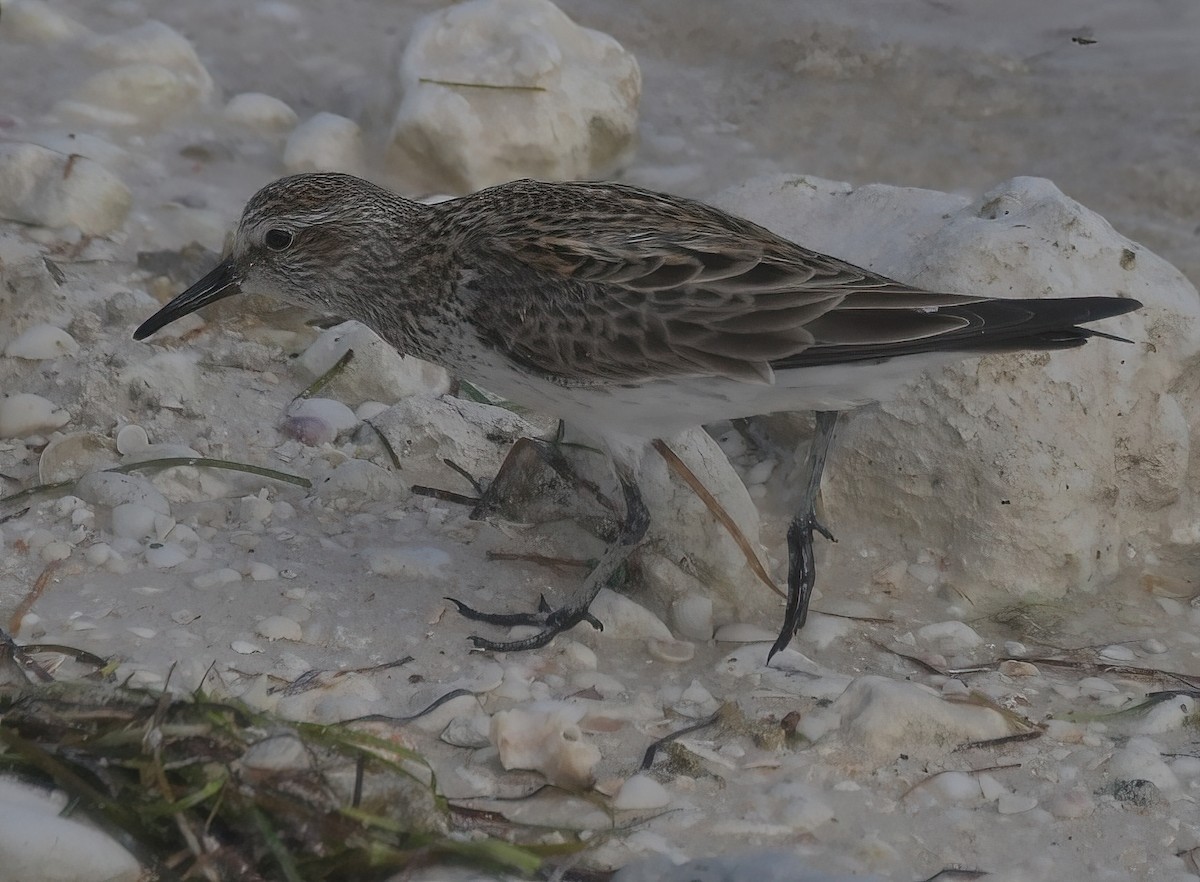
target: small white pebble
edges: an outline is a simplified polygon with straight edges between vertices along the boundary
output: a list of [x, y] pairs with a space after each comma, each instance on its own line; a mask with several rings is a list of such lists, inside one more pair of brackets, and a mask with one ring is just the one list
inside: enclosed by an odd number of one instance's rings
[[97, 543], [88, 547], [84, 552], [84, 557], [87, 562], [94, 566], [101, 566], [108, 561], [112, 553], [111, 547], [105, 543]]
[[777, 463], [774, 459], [766, 459], [757, 463], [746, 472], [745, 483], [748, 486], [765, 484], [770, 477], [776, 467]]
[[581, 670], [596, 670], [598, 666], [598, 659], [594, 651], [583, 644], [576, 641], [565, 641], [561, 645], [560, 649], [565, 660], [574, 668]]
[[381, 576], [424, 581], [441, 581], [448, 577], [444, 571], [451, 563], [451, 556], [444, 550], [429, 546], [410, 546], [402, 547], [370, 550], [367, 556], [368, 567], [372, 573]]
[[364, 401], [355, 410], [356, 417], [361, 421], [367, 421], [389, 409], [389, 405], [376, 401]]
[[146, 430], [137, 424], [127, 424], [118, 431], [115, 440], [118, 453], [124, 455], [141, 451], [149, 446], [149, 439]]
[[644, 811], [662, 808], [670, 804], [671, 798], [669, 792], [658, 782], [645, 774], [635, 774], [625, 781], [611, 803], [614, 809], [624, 811], [629, 810]]
[[240, 640], [235, 640], [230, 645], [233, 650], [240, 654], [250, 654], [259, 653], [263, 651], [260, 647], [248, 641]]
[[1118, 688], [1111, 683], [1101, 678], [1095, 677], [1087, 677], [1080, 680], [1076, 685], [1082, 695], [1088, 696], [1094, 698], [1117, 693], [1119, 692]]
[[331, 399], [310, 398], [295, 401], [287, 408], [281, 430], [286, 436], [295, 439], [308, 446], [319, 446], [333, 441], [340, 434], [354, 428], [359, 423], [352, 410], [341, 402]]
[[48, 432], [60, 428], [68, 423], [70, 418], [67, 412], [58, 408], [53, 402], [39, 395], [28, 393], [6, 393], [0, 399], [0, 438], [24, 438], [40, 432]]
[[968, 803], [978, 800], [982, 795], [980, 786], [973, 776], [961, 771], [948, 771], [934, 777], [927, 786], [935, 793], [941, 797], [941, 801], [949, 803]]
[[647, 650], [652, 657], [664, 662], [679, 664], [691, 661], [695, 654], [695, 644], [688, 641], [673, 640], [667, 640], [655, 637], [650, 637], [647, 642]]
[[335, 171], [355, 173], [364, 166], [362, 133], [358, 124], [348, 118], [325, 112], [321, 112], [297, 126], [288, 137], [283, 154], [283, 166], [290, 172]]
[[52, 541], [43, 547], [41, 551], [41, 557], [43, 561], [52, 562], [65, 560], [70, 556], [72, 549], [68, 543], [61, 541]]
[[192, 580], [192, 586], [198, 589], [205, 589], [214, 588], [241, 581], [241, 575], [238, 571], [231, 568], [224, 568], [199, 575]]
[[270, 581], [278, 579], [279, 575], [278, 571], [273, 567], [265, 563], [259, 562], [255, 562], [249, 566], [247, 574], [252, 581]]
[[253, 523], [263, 523], [271, 516], [274, 505], [270, 500], [259, 496], [246, 496], [239, 501], [239, 517], [242, 522]]
[[981, 792], [985, 800], [990, 801], [997, 800], [1003, 795], [1011, 792], [993, 776], [985, 773], [975, 776]]
[[1148, 654], [1162, 654], [1168, 651], [1167, 645], [1162, 641], [1156, 638], [1149, 638], [1141, 642], [1141, 649]]
[[713, 634], [713, 603], [710, 597], [690, 593], [675, 600], [670, 609], [670, 622], [675, 632], [679, 637], [694, 641], [705, 642], [711, 639]]
[[1031, 663], [1022, 661], [1006, 660], [999, 665], [998, 669], [1000, 673], [1010, 677], [1032, 677], [1040, 675], [1040, 671], [1037, 666]]
[[138, 540], [144, 539], [155, 535], [155, 519], [159, 514], [148, 506], [133, 502], [120, 503], [112, 508], [111, 519], [113, 535], [119, 538]]
[[982, 644], [984, 640], [977, 632], [964, 622], [952, 620], [926, 625], [917, 630], [916, 635], [917, 639], [927, 644], [935, 644], [940, 650], [951, 651], [973, 648]]
[[75, 496], [68, 495], [60, 498], [54, 502], [52, 507], [54, 512], [57, 517], [64, 517], [71, 514], [76, 510], [87, 505], [84, 501]]
[[263, 619], [256, 624], [256, 634], [270, 640], [282, 639], [299, 642], [303, 636], [300, 624], [289, 618], [274, 614]]
[[144, 627], [138, 627], [128, 627], [126, 630], [135, 636], [144, 639], [151, 639], [155, 637], [157, 633], [155, 629]]
[[1136, 660], [1137, 656], [1133, 649], [1127, 646], [1121, 645], [1110, 645], [1100, 650], [1099, 655], [1103, 658], [1118, 661], [1131, 661]]
[[261, 93], [252, 92], [235, 95], [223, 109], [223, 116], [230, 122], [263, 132], [277, 132], [294, 127], [298, 121], [298, 116], [292, 108], [280, 99]]
[[4, 353], [7, 357], [31, 360], [45, 360], [77, 354], [80, 347], [71, 335], [62, 329], [48, 324], [38, 324], [28, 328], [7, 344]]
[[1046, 806], [1050, 814], [1056, 818], [1063, 819], [1076, 819], [1086, 817], [1092, 814], [1095, 809], [1095, 804], [1091, 796], [1087, 791], [1080, 789], [1074, 789], [1064, 793], [1060, 794], [1051, 799]]
[[160, 569], [167, 569], [175, 566], [187, 560], [189, 556], [185, 549], [173, 542], [155, 543], [148, 547], [145, 553], [145, 560], [149, 566]]

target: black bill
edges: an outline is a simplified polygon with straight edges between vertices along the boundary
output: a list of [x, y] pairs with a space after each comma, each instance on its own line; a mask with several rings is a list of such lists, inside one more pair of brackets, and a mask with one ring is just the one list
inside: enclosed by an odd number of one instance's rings
[[156, 313], [137, 328], [133, 335], [134, 340], [144, 339], [168, 324], [206, 305], [236, 294], [241, 291], [232, 259], [226, 259], [200, 280], [166, 304]]

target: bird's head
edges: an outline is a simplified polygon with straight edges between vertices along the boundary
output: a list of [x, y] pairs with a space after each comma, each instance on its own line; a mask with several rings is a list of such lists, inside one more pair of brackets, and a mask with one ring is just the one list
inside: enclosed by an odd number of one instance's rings
[[404, 238], [403, 224], [414, 221], [422, 206], [396, 196], [364, 180], [346, 174], [316, 173], [287, 176], [263, 187], [249, 202], [243, 213], [230, 253], [207, 275], [165, 305], [134, 332], [134, 339], [142, 340], [168, 324], [208, 304], [243, 292], [264, 295], [287, 303], [347, 317], [356, 315], [355, 300], [372, 263], [387, 256], [372, 253], [374, 249], [393, 247]]

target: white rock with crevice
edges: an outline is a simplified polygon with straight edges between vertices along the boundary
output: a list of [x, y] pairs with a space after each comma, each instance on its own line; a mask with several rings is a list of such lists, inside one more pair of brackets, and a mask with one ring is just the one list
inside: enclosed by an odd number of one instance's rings
[[641, 77], [635, 58], [612, 37], [577, 25], [548, 0], [471, 0], [428, 14], [417, 23], [396, 72], [401, 98], [395, 113], [388, 156], [391, 169], [415, 185], [434, 192], [466, 192], [521, 177], [558, 180], [607, 177], [626, 160], [634, 144]]

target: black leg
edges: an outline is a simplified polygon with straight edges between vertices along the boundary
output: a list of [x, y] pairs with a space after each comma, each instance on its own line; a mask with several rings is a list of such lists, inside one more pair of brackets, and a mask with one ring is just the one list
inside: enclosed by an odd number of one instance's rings
[[528, 614], [489, 614], [479, 612], [452, 598], [446, 598], [457, 605], [459, 613], [470, 619], [501, 625], [529, 624], [542, 626], [542, 632], [523, 640], [499, 642], [476, 636], [469, 637], [476, 649], [500, 652], [510, 652], [536, 649], [546, 645], [557, 635], [585, 621], [602, 631], [602, 624], [588, 613], [589, 606], [599, 592], [617, 573], [621, 566], [644, 537], [649, 525], [649, 514], [631, 472], [619, 464], [617, 470], [624, 496], [626, 513], [617, 541], [608, 548], [571, 602], [561, 608], [550, 610], [543, 597], [537, 612]]
[[813, 533], [819, 533], [831, 541], [836, 541], [830, 531], [817, 520], [815, 508], [820, 488], [822, 472], [829, 449], [838, 415], [837, 411], [817, 411], [814, 434], [806, 460], [807, 480], [800, 510], [792, 520], [787, 537], [789, 555], [788, 578], [788, 593], [784, 621], [779, 635], [768, 654], [767, 661], [788, 645], [798, 630], [805, 624], [816, 575], [813, 545]]

